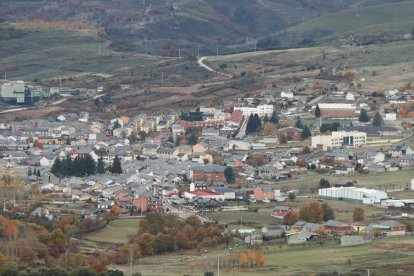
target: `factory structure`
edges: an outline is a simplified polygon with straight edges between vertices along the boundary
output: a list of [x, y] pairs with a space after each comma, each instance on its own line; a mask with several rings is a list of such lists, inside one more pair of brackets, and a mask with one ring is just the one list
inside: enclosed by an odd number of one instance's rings
[[331, 188], [319, 189], [318, 194], [320, 198], [332, 199], [349, 201], [358, 203], [369, 204], [380, 204], [382, 200], [388, 199], [388, 196], [386, 192], [373, 189], [362, 188], [350, 187], [333, 187]]
[[[322, 118], [348, 118], [357, 117], [358, 115], [355, 104], [349, 103], [318, 103], [317, 107], [318, 106], [320, 110]], [[316, 106], [313, 106], [311, 112], [312, 114], [316, 114], [315, 113]]]
[[312, 148], [321, 148], [324, 150], [345, 146], [357, 147], [366, 145], [367, 139], [367, 133], [358, 131], [334, 131], [329, 135], [321, 135], [313, 136], [311, 140], [311, 144]]
[[5, 82], [1, 84], [0, 95], [0, 102], [4, 104], [15, 105], [28, 105], [32, 104], [41, 99], [49, 97], [49, 93], [43, 90], [41, 86], [35, 86], [29, 85], [23, 81], [19, 80], [20, 81], [11, 81]]

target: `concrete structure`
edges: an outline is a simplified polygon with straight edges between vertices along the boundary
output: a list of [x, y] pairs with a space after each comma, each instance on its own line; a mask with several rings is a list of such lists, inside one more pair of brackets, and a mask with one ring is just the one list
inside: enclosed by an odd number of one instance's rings
[[320, 135], [312, 137], [312, 141], [311, 144], [312, 148], [322, 147], [325, 148], [336, 148], [344, 146], [349, 146], [356, 147], [365, 145], [367, 141], [367, 135], [365, 132], [351, 131], [353, 132], [341, 131], [335, 131], [330, 135]]
[[379, 204], [383, 200], [388, 199], [387, 193], [382, 191], [372, 189], [351, 187], [342, 187], [338, 188], [335, 187], [331, 188], [319, 189], [318, 194], [320, 198], [337, 199], [345, 200], [367, 204]]
[[224, 166], [216, 165], [207, 165], [205, 166], [197, 166], [192, 168], [190, 172], [190, 178], [194, 181], [203, 181], [209, 184], [218, 183], [224, 183], [226, 182], [224, 174], [225, 167]]
[[354, 236], [342, 236], [341, 239], [341, 246], [351, 246], [364, 244], [372, 242], [374, 240], [371, 238], [362, 236], [358, 236], [352, 235]]
[[234, 107], [234, 111], [239, 110], [241, 110], [242, 111], [244, 116], [249, 116], [252, 114], [258, 114], [259, 117], [263, 117], [267, 115], [270, 116], [271, 116], [274, 110], [273, 105], [259, 105], [256, 107]]

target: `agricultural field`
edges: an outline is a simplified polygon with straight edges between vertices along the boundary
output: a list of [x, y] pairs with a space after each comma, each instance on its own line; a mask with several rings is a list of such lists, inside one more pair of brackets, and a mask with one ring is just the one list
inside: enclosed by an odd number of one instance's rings
[[139, 229], [139, 219], [118, 219], [110, 222], [103, 230], [96, 232], [88, 234], [83, 238], [90, 241], [108, 243], [125, 244], [128, 242], [129, 238], [137, 234]]
[[[304, 275], [325, 273], [329, 275], [345, 274], [360, 275], [366, 275], [366, 268], [375, 268], [370, 275], [412, 275], [414, 258], [413, 252], [414, 246], [414, 240], [410, 237], [402, 237], [400, 238], [389, 238], [377, 240], [370, 244], [348, 247], [341, 247], [337, 242], [329, 242], [322, 246], [315, 244], [311, 246], [307, 245], [297, 246], [262, 246], [261, 251], [267, 257], [263, 268], [238, 268], [230, 269], [226, 267], [229, 253], [225, 248], [207, 252], [198, 256], [192, 252], [187, 252], [179, 254], [149, 257], [140, 259], [137, 264], [132, 267], [132, 272], [140, 272], [144, 275], [200, 275], [205, 271], [211, 271], [217, 274], [217, 261], [219, 257], [221, 265], [220, 275]], [[130, 271], [130, 266], [118, 267], [128, 274]], [[243, 246], [235, 247], [235, 251], [243, 251], [247, 249]], [[193, 260], [196, 265], [191, 267], [189, 265]]]

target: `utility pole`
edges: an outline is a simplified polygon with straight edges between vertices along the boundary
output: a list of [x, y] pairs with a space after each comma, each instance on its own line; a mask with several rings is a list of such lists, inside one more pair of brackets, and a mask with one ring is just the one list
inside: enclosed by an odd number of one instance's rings
[[164, 75], [162, 71], [161, 76], [161, 81], [163, 84], [164, 80]]
[[373, 269], [365, 269], [367, 272], [367, 276], [370, 276], [370, 271]]
[[179, 56], [178, 57], [179, 61], [181, 58], [181, 49], [178, 49]]
[[7, 80], [7, 71], [5, 71], [4, 74], [4, 79]]
[[220, 45], [216, 44], [216, 56], [218, 56], [219, 52], [219, 46]]
[[98, 55], [101, 55], [101, 46], [99, 44], [98, 51]]
[[132, 246], [130, 243], [130, 276], [132, 276], [132, 269], [133, 271], [132, 264], [133, 259], [132, 250]]
[[200, 55], [200, 48], [201, 47], [197, 46], [197, 57], [201, 56]]
[[220, 257], [218, 257], [218, 263], [217, 267], [218, 271], [218, 276], [220, 276]]

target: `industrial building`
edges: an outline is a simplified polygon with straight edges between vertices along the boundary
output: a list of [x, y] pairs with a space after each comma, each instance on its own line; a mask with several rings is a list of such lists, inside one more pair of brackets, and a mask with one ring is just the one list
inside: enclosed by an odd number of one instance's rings
[[[356, 112], [356, 108], [355, 104], [347, 103], [319, 103], [318, 105], [321, 112], [321, 116], [325, 118], [348, 118], [357, 117], [358, 115]], [[313, 106], [312, 109], [312, 114], [314, 114], [316, 107], [317, 106]]]
[[338, 188], [335, 187], [331, 188], [319, 189], [318, 193], [319, 197], [324, 198], [331, 199], [344, 200], [361, 203], [366, 204], [379, 204], [383, 200], [388, 199], [388, 196], [386, 192], [372, 189], [351, 187], [342, 187]]
[[28, 105], [32, 104], [40, 99], [48, 97], [50, 93], [43, 91], [42, 87], [38, 86], [32, 86], [27, 84], [23, 81], [19, 80], [20, 81], [12, 81], [6, 82], [1, 85], [0, 96], [0, 101], [3, 103], [13, 105], [17, 104], [18, 105]]
[[335, 131], [330, 135], [320, 135], [312, 137], [311, 144], [312, 148], [316, 148], [320, 147], [325, 150], [328, 148], [336, 148], [346, 146], [356, 147], [365, 145], [367, 140], [367, 135], [365, 132], [353, 131], [347, 132], [349, 131]]

